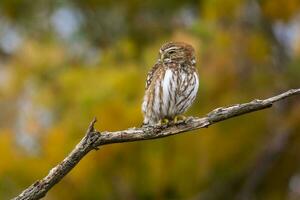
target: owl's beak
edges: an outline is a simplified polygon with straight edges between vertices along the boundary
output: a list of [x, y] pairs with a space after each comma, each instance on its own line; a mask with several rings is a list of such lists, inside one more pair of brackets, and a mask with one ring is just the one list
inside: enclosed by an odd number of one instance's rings
[[196, 64], [196, 59], [194, 58], [192, 58], [191, 62], [192, 64]]
[[163, 52], [160, 48], [159, 53], [161, 62], [162, 61], [164, 57], [163, 54]]

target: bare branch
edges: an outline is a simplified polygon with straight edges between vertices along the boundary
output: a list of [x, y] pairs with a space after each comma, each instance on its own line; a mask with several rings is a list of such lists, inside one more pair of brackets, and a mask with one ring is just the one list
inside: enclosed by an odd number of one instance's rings
[[207, 114], [207, 116], [202, 118], [190, 117], [186, 120], [179, 123], [161, 126], [146, 126], [139, 128], [130, 128], [126, 130], [112, 132], [106, 131], [100, 133], [94, 129], [94, 124], [96, 123], [96, 119], [93, 120], [89, 126], [86, 134], [67, 157], [63, 161], [53, 168], [50, 171], [47, 176], [42, 179], [37, 181], [26, 189], [18, 196], [13, 199], [18, 200], [32, 200], [39, 199], [45, 196], [48, 191], [66, 175], [69, 171], [73, 169], [82, 158], [89, 152], [94, 149], [98, 150], [98, 147], [107, 144], [138, 141], [161, 138], [193, 130], [207, 127], [215, 123], [237, 116], [271, 107], [273, 103], [284, 99], [291, 96], [300, 94], [300, 88], [298, 89], [293, 89], [273, 97], [263, 100], [254, 100], [248, 103], [238, 104], [231, 106], [218, 108]]

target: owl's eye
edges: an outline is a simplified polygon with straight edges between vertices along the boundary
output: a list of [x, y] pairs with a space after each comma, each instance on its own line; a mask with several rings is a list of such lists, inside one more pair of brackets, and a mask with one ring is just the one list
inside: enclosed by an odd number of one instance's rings
[[168, 54], [173, 54], [177, 52], [173, 50], [172, 50], [168, 52], [170, 53]]

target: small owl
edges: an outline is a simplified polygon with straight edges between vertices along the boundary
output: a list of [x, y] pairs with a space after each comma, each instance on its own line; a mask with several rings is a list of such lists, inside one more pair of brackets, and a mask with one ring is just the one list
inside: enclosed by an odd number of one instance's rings
[[142, 109], [144, 116], [143, 125], [152, 125], [166, 121], [172, 120], [186, 111], [192, 104], [196, 97], [199, 85], [198, 74], [195, 64], [196, 65], [194, 48], [188, 44], [180, 42], [170, 42], [163, 45], [159, 52], [159, 57], [157, 62], [149, 72], [147, 78], [144, 99], [142, 105]]

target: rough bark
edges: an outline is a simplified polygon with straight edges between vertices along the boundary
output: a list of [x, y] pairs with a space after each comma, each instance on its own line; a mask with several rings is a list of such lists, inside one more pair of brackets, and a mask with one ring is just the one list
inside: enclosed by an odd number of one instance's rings
[[300, 88], [298, 89], [293, 89], [278, 95], [262, 100], [257, 99], [247, 103], [234, 105], [227, 107], [221, 107], [212, 111], [202, 118], [192, 117], [187, 118], [186, 120], [175, 124], [151, 126], [146, 126], [139, 128], [130, 128], [126, 130], [111, 132], [107, 131], [99, 132], [94, 129], [94, 124], [96, 123], [96, 119], [93, 120], [89, 126], [86, 134], [67, 157], [60, 163], [49, 171], [48, 175], [42, 179], [37, 181], [23, 191], [21, 194], [14, 198], [16, 200], [30, 200], [39, 199], [45, 196], [47, 192], [65, 176], [69, 171], [73, 169], [82, 158], [89, 152], [94, 149], [98, 150], [99, 147], [103, 145], [115, 143], [131, 142], [135, 141], [155, 139], [170, 136], [189, 131], [202, 128], [206, 128], [211, 125], [224, 120], [237, 116], [271, 107], [273, 103], [284, 99], [291, 96], [300, 94]]

